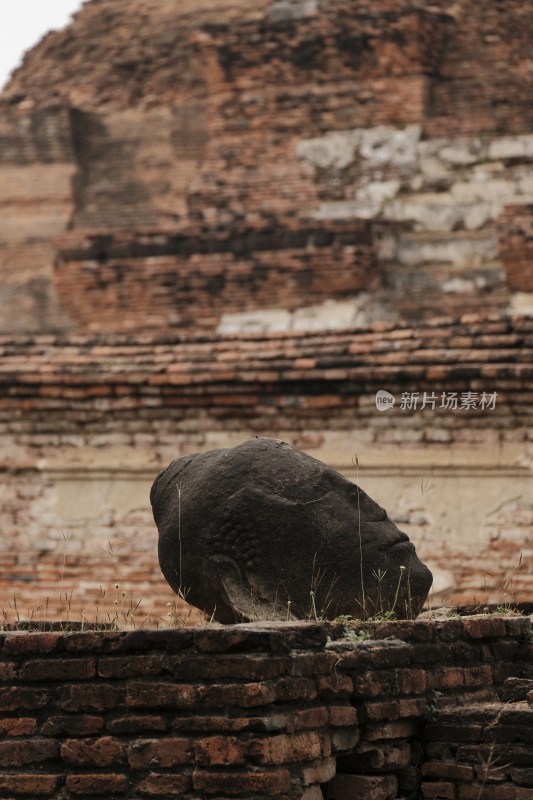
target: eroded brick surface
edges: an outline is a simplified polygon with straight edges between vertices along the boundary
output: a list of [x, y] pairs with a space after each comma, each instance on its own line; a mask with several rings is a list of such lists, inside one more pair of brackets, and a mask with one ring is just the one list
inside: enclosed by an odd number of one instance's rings
[[[483, 795], [494, 800], [527, 799], [533, 785], [531, 765], [533, 718], [531, 623], [530, 618], [488, 615], [444, 620], [255, 624], [187, 630], [120, 633], [97, 632], [48, 634], [5, 633], [0, 643], [0, 664], [47, 660], [49, 671], [36, 690], [28, 687], [17, 669], [4, 684], [0, 725], [0, 795], [49, 798], [163, 796], [194, 800], [198, 795], [269, 800], [419, 800], [455, 800]], [[71, 663], [77, 667], [81, 636], [104, 664], [110, 664], [109, 647], [127, 655], [131, 676], [126, 669], [98, 670], [65, 686]], [[224, 667], [214, 678], [205, 672], [206, 654]], [[482, 683], [463, 679], [471, 670], [472, 647]], [[161, 668], [138, 679], [148, 660]], [[305, 679], [292, 675], [295, 667], [305, 662]], [[447, 674], [464, 676], [462, 681], [444, 679]], [[180, 660], [188, 666], [182, 676], [178, 668]], [[251, 668], [257, 681], [248, 682]], [[274, 676], [269, 661], [277, 664]], [[501, 671], [491, 668], [498, 660]]]

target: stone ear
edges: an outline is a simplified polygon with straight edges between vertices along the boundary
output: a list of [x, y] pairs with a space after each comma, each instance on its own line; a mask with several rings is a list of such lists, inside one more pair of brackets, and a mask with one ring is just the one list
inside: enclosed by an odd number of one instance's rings
[[270, 602], [266, 601], [264, 597], [259, 596], [250, 585], [247, 577], [234, 559], [225, 555], [213, 555], [208, 558], [208, 568], [210, 572], [212, 585], [217, 590], [213, 592], [218, 599], [218, 603], [215, 613], [215, 618], [227, 624], [276, 618], [275, 611]]

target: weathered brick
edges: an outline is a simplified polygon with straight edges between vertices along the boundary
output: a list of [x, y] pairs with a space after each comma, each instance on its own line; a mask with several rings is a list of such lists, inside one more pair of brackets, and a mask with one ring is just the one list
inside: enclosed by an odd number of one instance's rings
[[139, 733], [146, 731], [163, 732], [169, 730], [171, 726], [171, 722], [162, 715], [149, 715], [151, 714], [142, 715], [128, 714], [127, 716], [119, 717], [107, 721], [106, 728], [110, 733], [118, 734]]
[[397, 686], [400, 693], [409, 694], [421, 694], [426, 690], [427, 682], [427, 678], [426, 671], [421, 669], [397, 669], [395, 676]]
[[372, 776], [350, 775], [337, 774], [331, 782], [329, 789], [329, 796], [334, 800], [369, 800], [391, 800], [396, 797], [397, 787], [397, 781], [395, 777], [391, 775], [381, 776]]
[[16, 718], [0, 718], [0, 735], [5, 736], [21, 736], [30, 735], [36, 732], [37, 726], [37, 721], [33, 718], [29, 718], [20, 717]]
[[32, 739], [16, 739], [12, 741], [8, 741], [0, 742], [0, 767], [19, 767], [25, 765], [45, 762], [56, 758], [58, 754], [59, 746], [54, 740], [42, 738], [36, 738]]
[[456, 800], [455, 784], [448, 782], [432, 782], [424, 781], [421, 786], [421, 791], [425, 800]]
[[101, 716], [81, 715], [56, 715], [47, 718], [41, 726], [41, 734], [49, 736], [60, 736], [66, 734], [70, 736], [79, 736], [94, 735], [104, 728], [104, 720]]
[[192, 780], [190, 776], [185, 775], [171, 774], [150, 773], [147, 777], [140, 781], [136, 789], [143, 795], [161, 797], [182, 797], [191, 787]]
[[77, 767], [109, 767], [125, 763], [125, 745], [117, 739], [108, 736], [93, 740], [86, 740], [66, 739], [61, 746], [60, 753], [61, 757], [65, 763]]
[[311, 786], [304, 790], [303, 794], [301, 796], [301, 800], [323, 800], [323, 794], [319, 786]]
[[480, 667], [468, 668], [464, 669], [464, 680], [465, 686], [490, 686], [493, 682], [493, 675], [491, 665], [485, 665]]
[[129, 744], [127, 752], [128, 763], [131, 768], [136, 770], [151, 769], [155, 767], [168, 768], [186, 764], [190, 758], [191, 744], [187, 738], [172, 737], [174, 738], [146, 739], [137, 739]]
[[164, 668], [165, 658], [163, 654], [148, 655], [114, 656], [98, 659], [98, 675], [103, 678], [132, 678], [139, 675], [160, 675]]
[[356, 726], [358, 722], [358, 717], [356, 709], [351, 706], [328, 706], [329, 724], [333, 726]]
[[319, 758], [322, 754], [322, 743], [319, 735], [313, 732], [299, 734], [272, 736], [254, 740], [249, 744], [248, 751], [249, 758], [261, 764], [281, 764], [297, 762], [301, 760], [313, 760]]
[[492, 785], [480, 783], [473, 783], [460, 785], [458, 789], [458, 800], [477, 800], [481, 797], [485, 800], [517, 800], [517, 788], [511, 785]]
[[[450, 742], [428, 741], [426, 739], [424, 748], [427, 758], [432, 759], [437, 759], [448, 760], [453, 758], [454, 749]], [[459, 747], [457, 759], [461, 761], [459, 754]]]
[[199, 629], [194, 636], [194, 646], [201, 653], [256, 652], [283, 652], [283, 645], [276, 631], [250, 631], [243, 628], [227, 627], [216, 631]]
[[505, 621], [501, 618], [497, 617], [488, 617], [479, 616], [475, 617], [470, 617], [462, 619], [462, 624], [466, 634], [470, 637], [476, 639], [480, 638], [503, 637], [506, 633]]
[[208, 766], [239, 765], [244, 763], [247, 752], [247, 743], [233, 736], [212, 736], [199, 739], [195, 742], [195, 760], [198, 765], [203, 767]]
[[354, 697], [364, 699], [390, 695], [393, 691], [394, 683], [394, 675], [388, 671], [376, 672], [367, 671], [362, 673], [352, 675]]
[[75, 774], [67, 775], [65, 782], [65, 786], [68, 792], [74, 795], [99, 796], [112, 796], [116, 794], [123, 794], [127, 791], [129, 783], [128, 779], [125, 775], [116, 773], [106, 774]]
[[394, 720], [399, 717], [398, 701], [391, 700], [389, 701], [365, 703], [365, 714], [369, 720]]
[[477, 780], [484, 785], [487, 782], [495, 783], [496, 782], [505, 782], [508, 778], [508, 766], [498, 766], [498, 763], [493, 763], [490, 757], [486, 763], [483, 763], [483, 756], [480, 752], [480, 764], [473, 766], [474, 773]]
[[197, 770], [193, 771], [193, 788], [198, 792], [204, 792], [208, 794], [216, 794], [220, 793], [227, 794], [246, 795], [254, 793], [277, 797], [290, 789], [291, 777], [289, 770], [281, 769], [268, 771], [259, 771], [249, 772], [244, 770], [240, 772], [231, 772], [226, 770], [222, 773]]
[[533, 680], [526, 678], [517, 678], [513, 677], [508, 679], [504, 682], [503, 689], [499, 691], [499, 695], [504, 702], [515, 702], [518, 700], [526, 700], [529, 691], [533, 693]]
[[398, 714], [401, 719], [412, 717], [421, 718], [427, 713], [428, 703], [425, 698], [416, 698], [412, 699], [402, 698], [398, 700]]
[[348, 676], [338, 671], [332, 675], [322, 675], [318, 677], [317, 686], [319, 695], [322, 699], [335, 702], [347, 698], [352, 694], [353, 688], [353, 684], [352, 679]]
[[241, 654], [237, 655], [219, 655], [215, 658], [204, 656], [192, 656], [185, 658], [181, 656], [170, 657], [169, 669], [177, 679], [207, 679], [218, 680], [226, 678], [239, 679], [250, 681], [265, 680], [276, 678], [293, 670], [293, 665], [287, 657], [279, 656], [273, 656], [267, 659], [263, 656], [251, 654]]
[[[359, 738], [359, 734], [357, 730], [345, 727], [334, 730], [329, 734], [324, 735], [324, 754], [329, 755], [330, 750], [333, 752], [344, 752], [354, 747]], [[330, 749], [326, 749], [328, 737], [331, 745]]]
[[63, 649], [63, 635], [58, 632], [35, 633], [27, 632], [13, 633], [7, 635], [4, 643], [4, 653], [7, 655], [20, 655], [27, 656], [31, 654], [42, 654], [55, 653]]
[[91, 684], [74, 684], [59, 688], [57, 704], [60, 709], [71, 712], [92, 711], [102, 712], [112, 710], [121, 704], [124, 700], [125, 691], [121, 687], [110, 684], [105, 684], [97, 683]]
[[303, 709], [296, 711], [294, 719], [294, 729], [297, 730], [312, 728], [317, 729], [325, 726], [330, 720], [330, 715], [327, 708], [321, 707], [310, 707], [312, 708]]
[[63, 681], [88, 679], [94, 677], [96, 673], [96, 662], [94, 658], [74, 659], [51, 659], [25, 661], [20, 670], [20, 676], [22, 680], [35, 682], [52, 681]]
[[461, 687], [464, 685], [464, 669], [457, 667], [446, 667], [435, 670], [431, 670], [428, 674], [427, 679], [428, 688], [437, 690], [444, 689], [451, 689]]
[[18, 676], [19, 670], [18, 664], [14, 662], [0, 662], [0, 681], [5, 683], [10, 682], [14, 682]]
[[336, 759], [333, 757], [327, 757], [317, 760], [311, 764], [305, 762], [303, 770], [303, 782], [305, 786], [316, 783], [324, 784], [331, 780], [336, 775]]
[[39, 796], [52, 795], [59, 783], [59, 776], [55, 775], [39, 774], [18, 773], [16, 774], [0, 774], [0, 790], [13, 793], [18, 796]]
[[454, 762], [448, 762], [430, 761], [423, 764], [421, 770], [423, 775], [433, 778], [444, 778], [450, 780], [458, 780], [471, 782], [474, 776], [474, 769], [470, 766], [464, 765], [460, 765]]
[[513, 781], [516, 785], [520, 786], [529, 787], [533, 787], [533, 767], [529, 768], [515, 768], [511, 770], [510, 774]]
[[336, 655], [326, 652], [322, 653], [311, 652], [313, 653], [295, 653], [291, 658], [291, 666], [290, 671], [292, 675], [299, 676], [314, 676], [325, 673], [330, 673], [336, 665], [337, 659]]
[[[397, 639], [389, 640], [383, 638], [376, 641], [363, 641], [355, 643], [348, 650], [343, 647], [340, 651], [342, 668], [347, 669], [353, 667], [360, 669], [385, 670], [409, 665], [411, 658], [410, 648], [406, 643]], [[374, 636], [378, 632], [373, 630], [372, 623], [368, 623], [369, 630]], [[397, 631], [392, 635], [396, 636], [402, 631]], [[337, 648], [333, 645], [332, 649], [337, 653]], [[384, 634], [391, 636], [391, 632]]]
[[288, 712], [280, 713], [277, 708], [273, 713], [267, 713], [263, 716], [222, 716], [218, 713], [212, 716], [192, 715], [185, 715], [174, 718], [172, 725], [173, 729], [181, 732], [206, 734], [217, 732], [237, 733], [245, 731], [268, 733], [283, 731], [292, 731], [294, 727], [293, 720], [293, 714]]
[[[207, 709], [234, 706], [240, 708], [250, 708], [268, 705], [278, 699], [277, 686], [270, 682], [253, 682], [240, 684], [232, 683], [207, 685], [199, 689], [201, 704]], [[287, 696], [287, 699], [298, 699], [298, 695], [294, 691], [294, 698]], [[293, 679], [293, 686], [296, 679]]]
[[[177, 628], [158, 630], [142, 628], [122, 634], [120, 641], [120, 649], [126, 652], [139, 653], [148, 650], [155, 650], [173, 653], [186, 651], [192, 647], [197, 629], [196, 627], [181, 627]], [[195, 617], [189, 623], [195, 626]]]
[[307, 702], [315, 700], [320, 692], [320, 696], [325, 698], [334, 693], [340, 697], [346, 696], [342, 690], [342, 686], [351, 686], [351, 680], [339, 680], [333, 679], [330, 685], [329, 676], [320, 675], [317, 682], [309, 678], [297, 677], [283, 677], [273, 682], [274, 702]]
[[132, 681], [127, 683], [126, 706], [130, 708], [163, 709], [189, 710], [197, 707], [198, 697], [197, 689], [189, 684], [179, 684], [166, 682], [150, 683]]
[[403, 776], [403, 769], [410, 765], [415, 749], [415, 743], [401, 740], [393, 743], [380, 743], [380, 757], [381, 765], [380, 770], [395, 771], [402, 769], [402, 778]]
[[122, 649], [125, 636], [125, 632], [111, 631], [96, 631], [89, 630], [85, 631], [65, 633], [63, 637], [63, 643], [65, 651], [76, 653], [89, 653], [92, 655], [103, 652], [111, 652]]
[[45, 692], [39, 689], [13, 686], [9, 688], [0, 688], [0, 707], [3, 712], [26, 710], [32, 710], [41, 708], [47, 704], [48, 698]]
[[419, 731], [420, 726], [418, 721], [412, 720], [398, 720], [379, 724], [371, 724], [366, 727], [365, 734], [365, 738], [370, 742], [383, 739], [400, 739], [415, 736]]

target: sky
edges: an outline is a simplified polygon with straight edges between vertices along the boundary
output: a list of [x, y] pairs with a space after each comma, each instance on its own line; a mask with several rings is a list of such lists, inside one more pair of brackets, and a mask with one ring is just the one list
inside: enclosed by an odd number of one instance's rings
[[69, 21], [71, 16], [83, 5], [83, 0], [0, 0], [0, 89], [4, 86], [11, 72], [21, 63], [24, 53], [39, 41], [50, 30], [63, 28]]

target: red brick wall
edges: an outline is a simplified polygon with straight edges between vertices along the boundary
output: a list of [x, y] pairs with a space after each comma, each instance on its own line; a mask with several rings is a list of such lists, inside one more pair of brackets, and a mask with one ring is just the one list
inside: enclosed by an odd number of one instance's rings
[[[517, 617], [470, 617], [455, 619], [357, 625], [301, 623], [107, 632], [3, 633], [0, 644], [1, 696], [0, 794], [4, 796], [79, 798], [83, 797], [178, 796], [185, 800], [199, 795], [288, 800], [362, 800], [370, 795], [388, 800], [419, 797], [440, 798], [473, 797], [481, 784], [481, 773], [446, 754], [452, 741], [463, 753], [478, 746], [481, 716], [487, 725], [491, 702], [500, 743], [515, 742], [517, 729], [507, 727], [520, 712], [522, 727], [532, 725], [522, 710], [498, 705], [498, 695], [513, 690], [532, 667], [531, 620]], [[487, 779], [498, 786], [503, 769], [508, 788], [527, 785], [520, 747], [509, 745], [513, 758]]]
[[336, 674], [337, 655], [324, 650], [326, 635], [319, 625], [302, 625], [137, 631], [132, 633], [75, 633], [7, 634], [2, 640], [1, 665], [3, 676], [0, 757], [0, 795], [16, 791], [17, 795], [72, 798], [89, 797], [161, 796], [187, 798], [218, 795], [271, 798], [312, 797], [313, 788], [335, 774], [334, 754], [356, 743], [355, 712], [349, 703], [349, 680]]
[[63, 238], [55, 272], [56, 289], [64, 310], [76, 331], [91, 332], [216, 330], [223, 314], [272, 308], [291, 310], [379, 288], [380, 282], [369, 225], [362, 221], [347, 224], [315, 223], [306, 227], [262, 226], [253, 227], [237, 226], [220, 233], [200, 229], [188, 234], [155, 233], [90, 236], [71, 234]]
[[[509, 598], [529, 601], [533, 588], [533, 510], [527, 488], [533, 443], [532, 321], [523, 317], [486, 320], [469, 317], [460, 321], [413, 327], [378, 326], [360, 331], [324, 334], [233, 337], [106, 337], [3, 339], [0, 343], [4, 379], [0, 387], [0, 467], [2, 479], [0, 586], [10, 618], [16, 617], [13, 595], [17, 596], [18, 612], [25, 617], [45, 607], [50, 617], [93, 618], [96, 613], [114, 616], [116, 598], [121, 616], [141, 600], [135, 619], [167, 619], [175, 597], [160, 575], [156, 554], [157, 534], [149, 505], [149, 488], [158, 471], [179, 455], [234, 444], [257, 434], [282, 438], [355, 478], [353, 454], [359, 454], [363, 484], [375, 473], [414, 474], [417, 496], [412, 512], [385, 494], [378, 499], [415, 543], [420, 556], [456, 576], [452, 603], [500, 603]], [[469, 537], [478, 534], [468, 506], [452, 541], [446, 533], [446, 519], [435, 519], [434, 506], [455, 505], [458, 491], [475, 496], [485, 480], [497, 482], [478, 523], [482, 534], [473, 544]], [[486, 393], [499, 392], [494, 410], [439, 409], [441, 393]], [[437, 408], [400, 409], [402, 393], [436, 394]], [[374, 393], [383, 387], [396, 394], [396, 407], [382, 414], [376, 410]], [[481, 461], [480, 485], [472, 487], [471, 473], [477, 475], [476, 457]], [[380, 459], [369, 473], [363, 451]], [[418, 487], [421, 481], [432, 488], [424, 495]], [[446, 482], [438, 475], [440, 464], [445, 465]]]
[[520, 206], [516, 205], [506, 207], [503, 212], [498, 222], [499, 230], [500, 254], [507, 278], [507, 282], [511, 290], [519, 292], [533, 292], [533, 204]]

